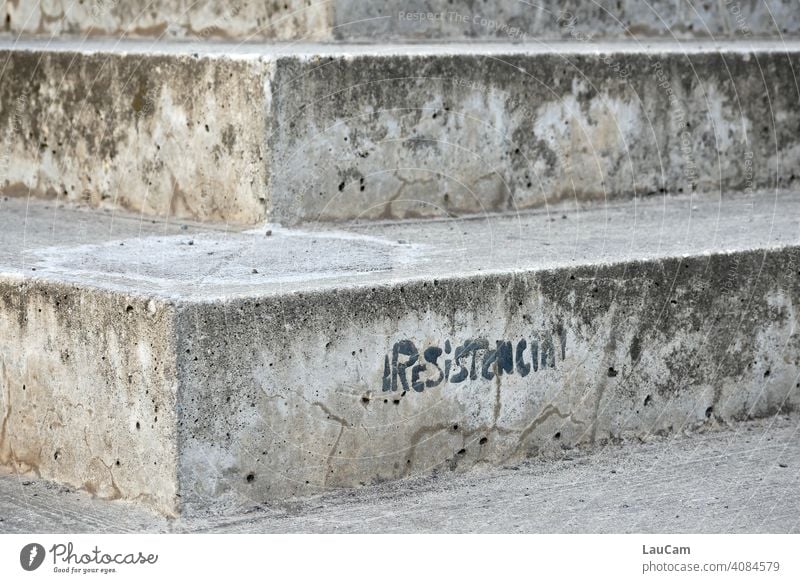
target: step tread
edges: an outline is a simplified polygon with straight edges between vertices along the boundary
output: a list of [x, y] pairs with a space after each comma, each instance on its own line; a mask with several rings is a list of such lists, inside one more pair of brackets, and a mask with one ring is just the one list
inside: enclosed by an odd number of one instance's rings
[[34, 38], [12, 39], [0, 37], [0, 51], [62, 52], [167, 55], [177, 54], [211, 56], [251, 57], [310, 56], [414, 56], [556, 54], [566, 56], [584, 54], [592, 55], [605, 52], [636, 54], [641, 52], [691, 54], [714, 52], [734, 52], [738, 53], [769, 52], [785, 53], [800, 50], [800, 39], [788, 38], [779, 40], [750, 38], [746, 40], [710, 39], [677, 40], [671, 39], [619, 40], [602, 40], [587, 42], [568, 40], [535, 40], [519, 43], [485, 40], [476, 41], [387, 43], [383, 44], [307, 42], [266, 42], [162, 41], [131, 39], [52, 39]]
[[106, 212], [34, 200], [6, 199], [0, 207], [5, 227], [0, 234], [0, 275], [60, 281], [131, 293], [198, 301], [241, 295], [266, 296], [350, 286], [400, 285], [404, 282], [551, 269], [798, 245], [800, 198], [794, 191], [749, 196], [662, 197], [587, 208], [565, 205], [535, 211], [443, 220], [307, 225], [302, 228], [261, 227], [247, 231], [216, 225], [177, 222], [121, 212]]
[[[642, 532], [646, 533], [695, 532], [791, 533], [800, 530], [800, 499], [795, 495], [800, 484], [800, 442], [796, 439], [800, 420], [795, 414], [736, 424], [728, 429], [608, 447], [592, 453], [572, 450], [558, 460], [532, 460], [512, 467], [471, 471], [462, 475], [447, 474], [337, 492], [241, 514], [212, 517], [187, 517], [171, 522], [125, 502], [96, 500], [86, 493], [25, 476], [0, 474], [0, 533], [95, 532], [228, 532], [233, 533], [290, 532]], [[408, 493], [414, 491], [414, 504], [408, 505]]]

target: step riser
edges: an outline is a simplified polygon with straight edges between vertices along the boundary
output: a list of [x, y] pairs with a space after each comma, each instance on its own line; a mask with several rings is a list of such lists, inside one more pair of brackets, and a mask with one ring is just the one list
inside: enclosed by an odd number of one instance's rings
[[314, 2], [310, 8], [305, 0], [284, 0], [280, 2], [185, 2], [181, 0], [100, 0], [69, 5], [67, 10], [58, 6], [44, 6], [38, 1], [20, 0], [16, 2], [5, 2], [0, 11], [8, 32], [25, 34], [75, 36], [122, 36], [166, 39], [173, 38], [259, 40], [326, 40], [331, 38], [332, 2]]
[[165, 514], [174, 515], [178, 512], [176, 473], [177, 464], [175, 346], [172, 312], [160, 302], [93, 290], [71, 285], [3, 280], [0, 289], [0, 367], [3, 373], [0, 382], [0, 464], [21, 472], [29, 472], [87, 490], [103, 498], [137, 500]]
[[[267, 500], [482, 464], [501, 465], [526, 456], [574, 446], [677, 432], [711, 422], [762, 416], [800, 405], [796, 298], [800, 296], [800, 254], [794, 249], [564, 270], [517, 276], [483, 276], [462, 280], [286, 297], [276, 302], [236, 301], [188, 308], [178, 313], [178, 373], [181, 381], [179, 441], [182, 445], [179, 476], [182, 500], [187, 508], [255, 504]], [[472, 356], [462, 357], [463, 369], [451, 363], [448, 382], [435, 383], [441, 374], [429, 363], [415, 374], [413, 365], [434, 359], [442, 372], [457, 348], [473, 339], [511, 342], [510, 350], [485, 367], [488, 352], [478, 351], [474, 380], [471, 374]], [[439, 358], [426, 359], [423, 350], [436, 347], [442, 351]], [[539, 371], [532, 368], [532, 351], [538, 340]], [[516, 362], [521, 339], [528, 341]]]
[[653, 37], [684, 38], [775, 36], [800, 32], [800, 21], [795, 6], [788, 0], [751, 0], [701, 3], [677, 2], [670, 0], [657, 0], [644, 3], [638, 0], [571, 0], [538, 0], [534, 2], [511, 0], [484, 2], [477, 0], [456, 0], [452, 2], [432, 2], [428, 0], [389, 0], [379, 3], [351, 1], [340, 3], [335, 13], [337, 27], [333, 33], [336, 38], [359, 40], [479, 39], [515, 41], [528, 41], [536, 39], [607, 38]]
[[680, 38], [777, 36], [800, 33], [800, 19], [792, 0], [748, 0], [701, 3], [676, 2], [672, 0], [654, 0], [646, 4], [636, 0], [604, 2], [540, 0], [534, 4], [512, 0], [502, 0], [489, 3], [472, 0], [458, 0], [446, 3], [427, 0], [385, 0], [381, 3], [346, 0], [308, 3], [302, 0], [289, 0], [277, 3], [255, 2], [196, 2], [129, 0], [122, 2], [112, 0], [71, 4], [68, 9], [43, 5], [35, 0], [21, 0], [17, 2], [5, 2], [0, 9], [0, 31], [17, 34], [64, 35], [101, 35], [164, 38], [213, 38], [247, 40], [363, 40], [367, 41], [445, 39], [525, 40], [571, 38], [577, 35], [612, 38], [674, 36]]
[[49, 53], [21, 51], [0, 53], [0, 62], [6, 64], [0, 89], [0, 129], [7, 138], [0, 164], [0, 182], [3, 194], [54, 198], [98, 206], [111, 206], [153, 214], [250, 223], [265, 219], [266, 173], [264, 139], [267, 123], [264, 109], [264, 87], [270, 66], [257, 60], [197, 59], [187, 56]]
[[792, 187], [799, 179], [789, 170], [800, 165], [800, 113], [793, 71], [800, 70], [799, 53], [764, 50], [754, 52], [653, 51], [593, 55], [573, 48], [573, 53], [364, 55], [354, 56], [333, 52], [330, 57], [240, 55], [236, 57], [16, 52], [9, 61], [0, 90], [0, 129], [8, 137], [2, 194], [46, 196], [116, 206], [154, 214], [251, 224], [267, 219], [287, 224], [323, 220], [425, 217], [538, 207], [562, 200], [593, 201], [663, 193], [752, 191]]
[[543, 54], [482, 56], [363, 57], [320, 64], [287, 59], [278, 62], [273, 107], [276, 118], [271, 181], [273, 219], [284, 223], [323, 220], [426, 217], [534, 208], [561, 201], [600, 201], [664, 193], [739, 192], [790, 186], [798, 179], [791, 171], [800, 164], [800, 112], [793, 71], [800, 70], [798, 53], [726, 53], [653, 53], [596, 55]]

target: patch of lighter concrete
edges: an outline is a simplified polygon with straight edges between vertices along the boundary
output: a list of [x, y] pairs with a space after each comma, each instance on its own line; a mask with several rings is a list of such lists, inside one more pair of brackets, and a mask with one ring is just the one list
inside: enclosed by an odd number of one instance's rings
[[151, 236], [68, 247], [56, 246], [39, 249], [30, 253], [29, 260], [41, 274], [112, 281], [121, 284], [146, 284], [163, 287], [171, 284], [216, 285], [224, 286], [257, 285], [259, 280], [267, 280], [272, 285], [390, 271], [397, 265], [406, 265], [417, 254], [419, 246], [367, 235], [334, 231], [322, 232], [283, 229], [276, 227], [261, 233], [203, 233], [167, 236]]

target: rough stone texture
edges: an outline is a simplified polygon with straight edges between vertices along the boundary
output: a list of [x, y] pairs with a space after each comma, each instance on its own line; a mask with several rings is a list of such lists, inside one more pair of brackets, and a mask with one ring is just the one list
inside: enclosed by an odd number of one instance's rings
[[[176, 225], [102, 211], [71, 210], [45, 202], [10, 199], [0, 202], [0, 257], [0, 463], [14, 470], [61, 482], [109, 499], [135, 500], [166, 515], [176, 516], [178, 509], [176, 470], [178, 448], [176, 428], [177, 404], [174, 309], [167, 300], [151, 293], [140, 293], [136, 265], [128, 265], [132, 279], [123, 286], [115, 286], [112, 275], [89, 267], [70, 281], [56, 270], [46, 275], [30, 252], [35, 250], [51, 258], [54, 250], [113, 241], [113, 246], [124, 252], [126, 239], [207, 231], [202, 226]], [[123, 252], [120, 268], [131, 259]], [[103, 285], [85, 285], [94, 278]]]
[[188, 45], [183, 54], [138, 54], [125, 52], [0, 50], [0, 135], [4, 136], [0, 160], [0, 189], [5, 194], [42, 197], [131, 209], [151, 214], [253, 223], [264, 218], [267, 204], [264, 138], [270, 123], [265, 110], [265, 86], [269, 86], [270, 64], [256, 59], [194, 57]]
[[170, 516], [178, 510], [175, 470], [178, 446], [175, 432], [177, 379], [174, 359], [175, 341], [171, 311], [162, 302], [49, 282], [5, 280], [0, 285], [0, 379], [2, 414], [0, 421], [0, 464], [79, 487], [103, 498], [137, 500]]
[[[744, 419], [792, 409], [800, 403], [796, 299], [799, 294], [796, 249], [557, 270], [533, 274], [471, 276], [460, 280], [409, 283], [403, 286], [341, 289], [334, 294], [306, 293], [276, 298], [231, 300], [225, 303], [181, 306], [178, 315], [178, 373], [181, 380], [179, 438], [182, 445], [179, 476], [183, 504], [196, 509], [227, 502], [234, 506], [476, 465], [501, 465], [518, 458], [587, 443], [599, 443], [698, 426], [711, 419]], [[505, 372], [501, 368], [500, 341], [509, 341]], [[433, 347], [442, 351], [424, 361], [422, 352]], [[522, 378], [519, 354], [526, 368], [539, 365]], [[439, 380], [450, 359], [449, 382]], [[473, 345], [458, 362], [459, 349]], [[527, 339], [527, 349], [520, 353], [520, 340]], [[732, 272], [736, 285], [725, 287]]]
[[[672, 198], [586, 211], [578, 209], [461, 220], [351, 226], [342, 231], [328, 229], [236, 232], [149, 222], [132, 216], [45, 207], [37, 201], [6, 200], [0, 257], [5, 288], [2, 313], [3, 455], [38, 467], [41, 476], [80, 485], [85, 481], [101, 496], [137, 498], [163, 512], [173, 513], [176, 490], [182, 512], [235, 511], [272, 500], [441, 471], [503, 465], [532, 455], [551, 456], [578, 445], [596, 445], [788, 411], [800, 404], [797, 299], [800, 295], [800, 253], [796, 245], [800, 202], [794, 192], [777, 196], [709, 198]], [[94, 461], [106, 468], [120, 458], [124, 473], [94, 471]], [[53, 457], [59, 449], [75, 464], [63, 469]], [[56, 423], [66, 424], [46, 433], [29, 429]]]
[[245, 513], [163, 519], [122, 501], [107, 502], [53, 483], [0, 473], [0, 533], [214, 532], [225, 533], [468, 533], [796, 533], [800, 531], [800, 499], [795, 495], [800, 481], [800, 446], [797, 439], [799, 418], [779, 416], [722, 426], [712, 422], [700, 431], [665, 437], [655, 436], [600, 448], [566, 450], [554, 459], [529, 460], [501, 468], [481, 468], [459, 474], [448, 473], [335, 492], [302, 500], [262, 505]]
[[800, 93], [793, 74], [800, 66], [795, 49], [751, 49], [731, 44], [726, 46], [655, 44], [647, 48], [590, 44], [537, 50], [531, 48], [466, 52], [444, 49], [426, 54], [353, 55], [350, 59], [308, 60], [281, 58], [276, 69], [274, 110], [277, 121], [271, 148], [275, 161], [272, 166], [273, 219], [282, 222], [360, 218], [412, 218], [540, 207], [564, 200], [595, 201], [669, 192], [742, 192], [797, 184], [800, 161]]
[[778, 36], [800, 32], [800, 20], [793, 0], [731, 0], [708, 2], [697, 0], [654, 0], [644, 3], [639, 0], [539, 0], [535, 3], [516, 0], [382, 0], [367, 2], [360, 0], [282, 0], [278, 1], [166, 0], [88, 0], [84, 2], [65, 2], [58, 0], [7, 0], [0, 8], [0, 31], [17, 34], [60, 35], [95, 35], [166, 38], [214, 38], [244, 40], [362, 40], [483, 39], [521, 41], [536, 39], [570, 38], [577, 35], [611, 38], [668, 36], [677, 38]]
[[384, 0], [377, 2], [346, 0], [338, 3], [335, 11], [336, 27], [334, 31], [337, 38], [394, 40], [457, 39], [471, 38], [522, 41], [590, 36], [594, 38], [659, 37], [682, 38], [775, 36], [799, 33], [800, 20], [794, 3], [790, 0], [730, 0], [710, 2], [695, 0], [649, 0], [538, 0], [534, 2], [519, 0], [447, 0]]
[[81, 2], [64, 2], [60, 0], [7, 0], [0, 9], [6, 32], [52, 36], [59, 35], [72, 35], [207, 39], [213, 38], [247, 40], [255, 39], [288, 40], [306, 39], [311, 40], [331, 38], [332, 2], [313, 0], [231, 0], [88, 0]]
[[200, 45], [124, 43], [124, 53], [105, 44], [61, 43], [52, 49], [33, 42], [0, 52], [0, 131], [5, 136], [0, 164], [0, 189], [4, 194], [45, 196], [117, 206], [146, 213], [253, 224], [265, 219], [286, 224], [332, 220], [445, 216], [540, 207], [566, 200], [583, 202], [667, 193], [752, 191], [797, 186], [800, 161], [800, 91], [795, 81], [800, 44], [762, 41], [750, 43], [652, 43], [647, 46], [593, 42], [560, 44], [557, 54], [546, 46], [500, 44], [403, 46], [384, 48], [330, 45], [263, 46]]

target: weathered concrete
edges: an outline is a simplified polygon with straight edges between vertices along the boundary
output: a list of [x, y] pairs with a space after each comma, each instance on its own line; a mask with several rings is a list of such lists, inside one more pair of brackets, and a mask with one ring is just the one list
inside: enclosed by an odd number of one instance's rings
[[423, 217], [540, 207], [562, 200], [597, 201], [670, 193], [699, 192], [730, 193], [797, 185], [800, 165], [800, 92], [794, 73], [800, 66], [795, 49], [771, 44], [755, 49], [737, 44], [653, 44], [647, 47], [588, 43], [532, 48], [447, 48], [410, 54], [354, 55], [348, 59], [313, 60], [287, 59], [279, 61], [275, 74], [273, 108], [277, 116], [272, 141], [271, 191], [273, 220], [288, 223], [316, 220]]
[[91, 0], [68, 3], [33, 0], [8, 0], [0, 8], [6, 33], [46, 35], [50, 37], [60, 35], [114, 36], [205, 39], [215, 38], [245, 40], [259, 39], [282, 40], [320, 40], [331, 38], [332, 10], [335, 4], [328, 0], [287, 0], [273, 1], [217, 0]]
[[106, 498], [136, 500], [170, 515], [177, 512], [176, 464], [177, 460], [175, 338], [172, 306], [157, 297], [138, 295], [135, 285], [114, 294], [94, 287], [63, 283], [56, 277], [36, 279], [36, 267], [28, 264], [27, 249], [107, 240], [111, 231], [118, 236], [182, 232], [179, 227], [109, 216], [99, 228], [100, 213], [74, 212], [67, 214], [63, 223], [56, 208], [40, 203], [28, 207], [15, 201], [0, 206], [3, 227], [0, 240], [4, 249], [3, 274], [0, 284], [0, 396], [0, 462], [18, 471], [54, 478]]
[[337, 492], [298, 501], [261, 505], [246, 513], [207, 517], [160, 518], [122, 501], [107, 502], [53, 483], [0, 473], [0, 533], [197, 532], [244, 533], [456, 533], [467, 532], [492, 533], [797, 533], [800, 529], [800, 499], [796, 495], [800, 480], [799, 418], [778, 416], [722, 427], [712, 423], [701, 432], [631, 441], [600, 448], [566, 450], [555, 459], [524, 461], [510, 467], [477, 469], [457, 475], [448, 473]]
[[789, 0], [726, 0], [718, 2], [704, 2], [697, 0], [560, 0], [496, 0], [489, 2], [480, 0], [384, 0], [377, 2], [365, 2], [357, 0], [340, 0], [333, 12], [336, 24], [334, 34], [336, 38], [369, 40], [476, 39], [491, 39], [522, 42], [537, 39], [592, 38], [648, 38], [665, 36], [670, 38], [739, 37], [795, 35], [800, 31], [800, 16], [794, 3]]
[[[503, 465], [530, 455], [552, 456], [578, 445], [594, 445], [788, 411], [800, 404], [797, 299], [800, 295], [800, 249], [796, 247], [800, 201], [795, 193], [759, 197], [677, 198], [584, 211], [580, 208], [477, 219], [351, 226], [345, 231], [277, 229], [238, 232], [159, 225], [131, 217], [42, 208], [41, 202], [5, 201], [0, 261], [4, 288], [2, 312], [2, 462], [108, 496], [138, 499], [163, 512], [235, 511], [267, 501], [453, 469]], [[78, 245], [75, 229], [84, 229], [86, 242]]]
[[152, 214], [250, 222], [264, 219], [266, 206], [265, 132], [270, 127], [263, 96], [272, 66], [258, 59], [195, 58], [189, 52], [168, 55], [86, 50], [77, 54], [66, 51], [13, 50], [0, 52], [0, 132], [4, 135], [0, 160], [0, 189], [7, 195], [33, 196], [133, 209]]
[[744, 192], [797, 186], [800, 166], [800, 93], [794, 72], [800, 69], [800, 43], [755, 42], [749, 43], [652, 43], [648, 45], [576, 42], [553, 46], [499, 44], [402, 46], [383, 49], [339, 45], [253, 46], [125, 43], [115, 47], [102, 43], [22, 44], [0, 50], [0, 132], [4, 137], [0, 162], [0, 192], [12, 195], [31, 195], [117, 206], [150, 214], [254, 224], [264, 219], [285, 224], [330, 220], [427, 217], [533, 208], [564, 200], [592, 201], [684, 192]]
[[639, 0], [539, 0], [532, 2], [517, 0], [384, 0], [368, 2], [361, 0], [285, 0], [269, 2], [206, 0], [187, 2], [180, 0], [97, 0], [69, 3], [33, 0], [9, 0], [0, 5], [0, 30], [10, 34], [127, 36], [132, 37], [257, 40], [335, 40], [498, 39], [516, 41], [565, 38], [580, 34], [609, 38], [668, 36], [677, 38], [778, 36], [799, 33], [800, 20], [793, 0], [728, 0], [717, 2], [654, 0], [644, 3]]
[[170, 308], [155, 300], [51, 284], [40, 286], [5, 280], [0, 286], [0, 359], [2, 363], [3, 413], [0, 428], [0, 462], [22, 472], [31, 472], [83, 488], [103, 498], [136, 500], [170, 514], [175, 512], [177, 490], [175, 468], [177, 462], [175, 336]]

